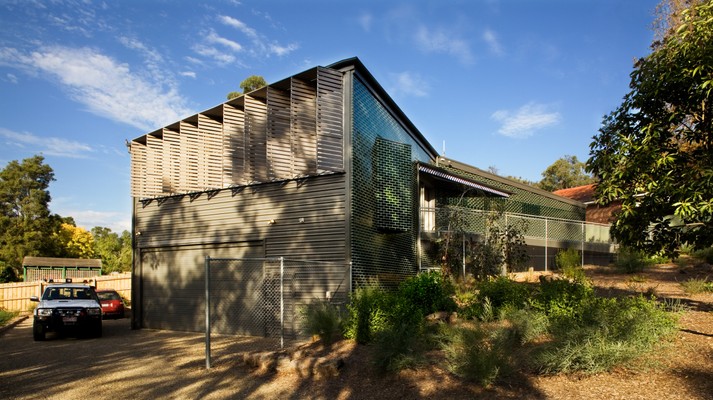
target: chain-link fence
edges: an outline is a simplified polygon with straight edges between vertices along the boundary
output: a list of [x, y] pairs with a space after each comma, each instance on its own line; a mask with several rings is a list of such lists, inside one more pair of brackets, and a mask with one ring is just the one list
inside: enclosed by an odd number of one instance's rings
[[[490, 223], [502, 226], [513, 225], [520, 229], [529, 246], [528, 253], [533, 265], [546, 270], [552, 267], [557, 250], [564, 248], [575, 248], [582, 254], [582, 263], [597, 262], [600, 257], [606, 262], [610, 256], [609, 252], [614, 244], [609, 233], [609, 225], [562, 219], [511, 213], [496, 213], [464, 207], [451, 206], [440, 208], [421, 208], [421, 225], [422, 239], [427, 241], [439, 238], [448, 233], [456, 233], [465, 241], [467, 237], [486, 234]], [[433, 254], [421, 253], [421, 268], [433, 268], [440, 264], [433, 258]], [[421, 247], [428, 247], [425, 243]]]
[[[511, 213], [502, 213], [498, 222], [502, 225], [515, 224], [522, 222], [523, 234], [526, 238], [566, 241], [602, 243], [610, 243], [609, 225], [579, 221]], [[461, 207], [446, 207], [442, 208], [421, 208], [422, 231], [457, 231], [473, 233], [485, 233], [491, 212]]]
[[351, 266], [344, 263], [295, 260], [280, 258], [248, 259], [231, 259], [206, 257], [206, 278], [206, 367], [210, 369], [211, 351], [229, 351], [230, 347], [218, 342], [238, 336], [260, 337], [263, 348], [283, 348], [287, 342], [303, 337], [301, 314], [302, 308], [313, 301], [327, 301], [338, 306], [345, 306], [351, 289]]

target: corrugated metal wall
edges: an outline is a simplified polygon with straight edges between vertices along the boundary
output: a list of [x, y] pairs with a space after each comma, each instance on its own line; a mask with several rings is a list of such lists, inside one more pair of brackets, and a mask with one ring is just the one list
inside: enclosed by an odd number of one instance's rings
[[[136, 243], [140, 262], [136, 270], [140, 277], [142, 313], [141, 325], [149, 328], [201, 331], [202, 317], [204, 291], [203, 262], [205, 256], [218, 257], [286, 257], [301, 259], [344, 261], [346, 253], [346, 176], [342, 172], [304, 179], [262, 184], [208, 193], [180, 196], [141, 202], [136, 200]], [[250, 278], [241, 276], [238, 271], [234, 277], [236, 284]]]

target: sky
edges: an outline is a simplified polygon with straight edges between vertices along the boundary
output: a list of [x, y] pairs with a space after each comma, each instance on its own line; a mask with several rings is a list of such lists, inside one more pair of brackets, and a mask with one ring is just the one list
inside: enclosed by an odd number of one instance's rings
[[51, 211], [64, 217], [72, 216], [81, 228], [108, 227], [117, 233], [131, 228], [130, 159], [125, 142], [223, 102], [227, 93], [239, 89], [239, 82], [251, 75], [262, 75], [270, 84], [318, 65], [325, 66], [345, 58], [358, 57], [433, 146], [447, 157], [484, 169], [495, 168], [500, 175], [539, 181], [545, 168], [567, 154], [586, 162], [590, 144], [604, 117], [615, 109], [627, 92], [634, 60], [649, 54], [656, 0], [570, 0], [296, 1], [246, 0], [188, 1], [0, 0], [0, 167], [41, 153], [54, 171], [56, 180], [50, 184]]

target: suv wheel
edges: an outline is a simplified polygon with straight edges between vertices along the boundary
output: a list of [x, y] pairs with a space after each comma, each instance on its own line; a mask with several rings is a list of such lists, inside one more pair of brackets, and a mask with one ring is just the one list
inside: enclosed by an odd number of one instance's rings
[[45, 339], [45, 332], [43, 326], [40, 324], [33, 324], [33, 337], [35, 341], [44, 341]]

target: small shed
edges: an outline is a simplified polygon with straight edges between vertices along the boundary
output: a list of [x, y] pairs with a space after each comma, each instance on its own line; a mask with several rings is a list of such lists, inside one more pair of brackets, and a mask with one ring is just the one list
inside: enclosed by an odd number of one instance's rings
[[27, 256], [23, 258], [23, 281], [28, 282], [42, 280], [63, 280], [67, 278], [82, 279], [101, 276], [102, 264], [102, 259], [55, 258], [51, 257], [33, 257]]

